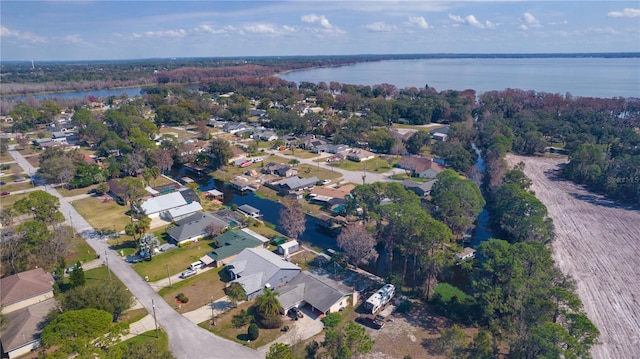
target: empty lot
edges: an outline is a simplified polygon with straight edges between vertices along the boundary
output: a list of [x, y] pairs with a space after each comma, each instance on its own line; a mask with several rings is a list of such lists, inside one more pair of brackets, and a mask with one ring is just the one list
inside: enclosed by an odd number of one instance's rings
[[626, 208], [570, 182], [557, 177], [558, 166], [568, 160], [560, 158], [527, 157], [508, 155], [507, 160], [511, 167], [522, 160], [526, 165], [525, 172], [533, 181], [532, 189], [536, 195], [547, 207], [556, 227], [557, 237], [553, 245], [554, 258], [562, 271], [577, 280], [577, 291], [584, 304], [587, 314], [601, 332], [600, 340], [602, 344], [594, 347], [592, 353], [594, 358], [640, 358], [640, 210]]

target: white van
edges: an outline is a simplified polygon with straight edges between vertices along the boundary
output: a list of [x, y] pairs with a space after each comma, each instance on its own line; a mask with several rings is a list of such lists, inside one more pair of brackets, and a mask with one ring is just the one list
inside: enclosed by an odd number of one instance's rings
[[198, 262], [193, 262], [189, 267], [189, 269], [194, 270], [200, 269], [204, 268], [205, 264], [201, 261], [196, 261]]

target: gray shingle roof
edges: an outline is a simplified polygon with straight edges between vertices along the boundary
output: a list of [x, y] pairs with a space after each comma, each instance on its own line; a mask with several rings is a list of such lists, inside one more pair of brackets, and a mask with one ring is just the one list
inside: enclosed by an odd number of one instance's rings
[[50, 311], [56, 307], [56, 303], [55, 299], [51, 298], [50, 299], [34, 304], [28, 307], [17, 310], [10, 313], [6, 314], [8, 325], [1, 333], [3, 351], [8, 352], [39, 339], [43, 322], [45, 321]]
[[226, 228], [227, 227], [227, 223], [219, 219], [208, 213], [196, 213], [176, 222], [176, 227], [167, 230], [167, 233], [178, 242], [200, 235], [205, 235], [205, 228], [210, 224], [214, 223]]
[[242, 284], [247, 294], [253, 293], [262, 289], [269, 280], [280, 270], [301, 270], [298, 266], [292, 263], [283, 260], [283, 258], [265, 249], [259, 249], [249, 248], [242, 251], [235, 259], [230, 262], [227, 266], [236, 276], [241, 277], [234, 280]]
[[326, 312], [336, 303], [354, 291], [344, 285], [324, 277], [307, 272], [301, 272], [286, 285], [279, 289], [279, 299], [283, 308], [287, 309], [303, 300], [322, 312]]

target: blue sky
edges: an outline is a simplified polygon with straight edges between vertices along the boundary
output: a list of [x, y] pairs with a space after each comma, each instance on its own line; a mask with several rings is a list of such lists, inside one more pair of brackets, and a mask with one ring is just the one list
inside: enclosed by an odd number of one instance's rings
[[374, 54], [431, 53], [520, 53], [581, 52], [640, 52], [640, 2], [604, 1], [386, 1], [237, 1], [31, 1], [1, 0], [0, 5], [0, 57], [3, 61], [26, 60], [94, 60], [185, 57]]

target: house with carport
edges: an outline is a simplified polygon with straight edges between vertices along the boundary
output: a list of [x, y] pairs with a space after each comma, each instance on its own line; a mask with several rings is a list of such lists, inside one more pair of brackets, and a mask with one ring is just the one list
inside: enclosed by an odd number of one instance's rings
[[247, 248], [231, 261], [227, 264], [226, 269], [231, 277], [233, 282], [237, 282], [241, 284], [247, 295], [247, 300], [251, 300], [263, 293], [264, 288], [276, 289], [286, 284], [300, 273], [300, 267], [265, 249]]
[[175, 227], [168, 229], [167, 233], [172, 240], [179, 246], [192, 242], [195, 242], [204, 237], [207, 236], [207, 227], [213, 225], [218, 227], [223, 230], [228, 228], [228, 223], [216, 217], [209, 213], [195, 213], [188, 216], [175, 222]]
[[341, 283], [335, 281], [325, 276], [306, 271], [300, 273], [288, 283], [277, 290], [278, 294], [277, 297], [285, 313], [290, 309], [294, 307], [298, 308], [308, 305], [313, 312], [322, 315], [337, 312], [351, 304], [357, 303], [357, 292], [351, 288]]

